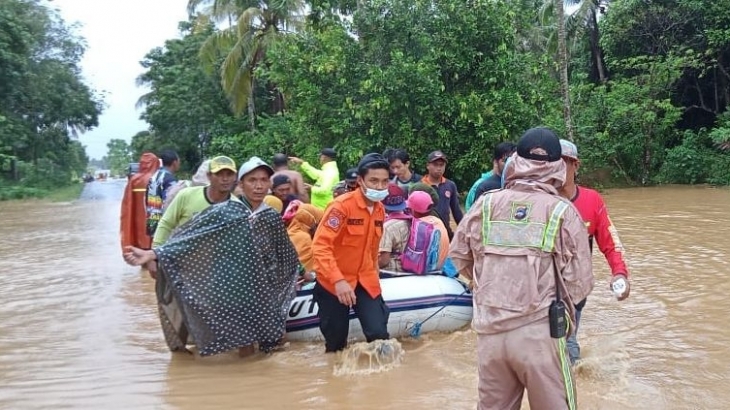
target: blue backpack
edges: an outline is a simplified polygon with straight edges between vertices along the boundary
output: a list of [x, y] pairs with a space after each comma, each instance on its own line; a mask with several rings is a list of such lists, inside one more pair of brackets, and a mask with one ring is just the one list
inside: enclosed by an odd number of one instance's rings
[[432, 224], [416, 218], [410, 218], [411, 227], [408, 240], [401, 256], [401, 263], [403, 270], [409, 272], [420, 275], [435, 271], [438, 267], [441, 232]]

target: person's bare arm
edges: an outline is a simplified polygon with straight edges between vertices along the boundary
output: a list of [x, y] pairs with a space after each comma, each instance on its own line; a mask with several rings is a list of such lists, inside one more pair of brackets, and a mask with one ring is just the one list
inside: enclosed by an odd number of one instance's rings
[[295, 179], [294, 183], [300, 200], [305, 203], [310, 203], [310, 198], [309, 193], [306, 188], [303, 179], [301, 175], [297, 173], [294, 179]]
[[378, 264], [379, 268], [386, 268], [389, 264], [391, 260], [391, 253], [387, 251], [380, 251], [378, 258]]

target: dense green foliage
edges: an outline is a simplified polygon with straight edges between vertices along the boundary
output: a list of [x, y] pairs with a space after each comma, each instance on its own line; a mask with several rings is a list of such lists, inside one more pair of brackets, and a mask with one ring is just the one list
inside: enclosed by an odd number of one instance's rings
[[[0, 185], [21, 184], [26, 187], [50, 188], [66, 185], [86, 170], [88, 159], [84, 147], [74, 138], [77, 134], [97, 125], [98, 117], [101, 111], [101, 101], [83, 81], [78, 64], [84, 51], [84, 42], [73, 34], [71, 28], [44, 2], [36, 0], [0, 0], [0, 173]], [[16, 188], [9, 196], [22, 195]], [[27, 191], [29, 195], [36, 196], [35, 192]]]
[[[142, 100], [151, 129], [135, 136], [132, 146], [136, 156], [144, 150], [173, 146], [182, 151], [190, 169], [205, 155], [230, 154], [239, 161], [254, 154], [266, 158], [278, 151], [314, 160], [321, 146], [334, 146], [340, 151], [343, 170], [365, 152], [397, 147], [408, 149], [418, 170], [422, 170], [427, 152], [440, 148], [451, 157], [448, 173], [464, 189], [490, 162], [490, 148], [502, 140], [516, 140], [526, 128], [545, 124], [565, 133], [556, 40], [557, 27], [553, 1], [429, 0], [310, 1], [305, 9], [299, 1], [246, 0], [190, 0], [189, 10], [196, 13], [182, 27], [183, 37], [149, 53], [141, 80], [153, 88]], [[573, 126], [584, 164], [583, 177], [600, 176], [601, 183], [730, 183], [730, 131], [730, 73], [730, 0], [707, 2], [697, 0], [655, 1], [624, 0], [607, 2], [569, 0], [566, 9], [575, 11], [566, 21]], [[231, 20], [233, 29], [216, 30], [206, 22]], [[248, 84], [232, 84], [235, 77]]]

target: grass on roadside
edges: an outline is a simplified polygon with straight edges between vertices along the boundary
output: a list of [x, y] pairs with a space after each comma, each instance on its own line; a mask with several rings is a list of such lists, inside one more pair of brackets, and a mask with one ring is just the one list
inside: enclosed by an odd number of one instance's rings
[[85, 184], [81, 183], [72, 183], [71, 185], [51, 190], [48, 193], [44, 198], [52, 202], [68, 202], [73, 201], [79, 199], [81, 193], [84, 188]]
[[36, 199], [41, 199], [53, 202], [68, 202], [78, 199], [84, 187], [83, 183], [72, 183], [74, 184], [53, 189], [43, 189], [34, 187], [14, 186], [0, 186], [0, 201], [9, 200]]

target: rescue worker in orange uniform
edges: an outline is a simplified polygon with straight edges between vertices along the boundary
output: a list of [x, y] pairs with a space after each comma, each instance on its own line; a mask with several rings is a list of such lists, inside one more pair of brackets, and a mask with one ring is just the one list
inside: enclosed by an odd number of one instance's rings
[[389, 310], [382, 297], [379, 278], [378, 259], [379, 242], [382, 236], [385, 211], [381, 201], [388, 195], [389, 171], [389, 162], [381, 154], [366, 154], [358, 164], [358, 189], [339, 196], [327, 207], [313, 242], [314, 266], [317, 273], [317, 282], [313, 291], [313, 297], [318, 306], [320, 329], [325, 339], [326, 352], [334, 352], [344, 349], [347, 345], [349, 326], [349, 312], [352, 307], [359, 320], [367, 341], [390, 338], [387, 328]]
[[146, 216], [145, 200], [148, 182], [152, 176], [160, 166], [159, 158], [151, 153], [144, 153], [139, 160], [139, 171], [130, 177], [126, 186], [121, 204], [120, 221], [120, 229], [121, 245], [123, 252], [128, 245], [142, 249], [151, 249], [152, 238], [147, 234], [146, 225]]

